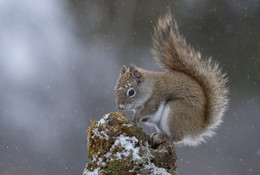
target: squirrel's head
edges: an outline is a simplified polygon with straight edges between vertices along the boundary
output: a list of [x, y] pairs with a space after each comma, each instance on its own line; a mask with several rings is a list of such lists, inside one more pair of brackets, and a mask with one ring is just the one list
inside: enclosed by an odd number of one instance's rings
[[143, 92], [145, 80], [144, 73], [141, 69], [133, 65], [129, 65], [131, 66], [127, 69], [126, 66], [122, 66], [117, 84], [115, 88], [116, 103], [119, 110], [135, 109], [141, 107], [145, 97], [144, 97], [146, 93]]

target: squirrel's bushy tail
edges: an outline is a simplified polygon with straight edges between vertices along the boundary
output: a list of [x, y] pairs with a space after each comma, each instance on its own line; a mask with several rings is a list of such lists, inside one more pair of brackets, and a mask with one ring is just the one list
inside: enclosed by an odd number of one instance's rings
[[180, 34], [176, 23], [171, 16], [169, 12], [164, 18], [159, 18], [158, 23], [154, 30], [153, 41], [154, 46], [152, 52], [160, 66], [166, 69], [179, 71], [185, 73], [190, 76], [194, 78], [202, 87], [205, 93], [206, 99], [206, 116], [209, 124], [206, 129], [210, 132], [205, 132], [205, 136], [208, 136], [212, 134], [214, 129], [221, 123], [222, 119], [223, 113], [226, 109], [228, 101], [227, 94], [228, 96], [228, 90], [226, 86], [227, 80], [226, 76], [222, 72], [217, 63], [213, 62], [211, 58], [207, 59], [202, 59], [199, 52], [195, 52], [193, 48], [188, 45], [185, 40]]

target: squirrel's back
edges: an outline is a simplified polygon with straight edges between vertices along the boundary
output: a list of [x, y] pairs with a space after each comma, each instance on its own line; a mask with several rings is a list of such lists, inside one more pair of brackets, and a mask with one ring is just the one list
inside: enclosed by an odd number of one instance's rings
[[160, 66], [166, 69], [171, 70], [182, 72], [195, 79], [201, 86], [205, 95], [206, 100], [205, 113], [205, 117], [207, 120], [207, 126], [204, 131], [201, 135], [201, 139], [203, 140], [214, 133], [214, 129], [221, 123], [223, 114], [226, 108], [228, 101], [227, 94], [228, 96], [228, 89], [226, 86], [227, 80], [226, 76], [222, 72], [217, 63], [213, 62], [211, 58], [207, 59], [202, 59], [200, 53], [195, 51], [186, 42], [184, 38], [180, 34], [176, 22], [172, 18], [169, 12], [164, 18], [160, 18], [157, 25], [154, 30], [153, 41], [153, 48], [152, 52]]

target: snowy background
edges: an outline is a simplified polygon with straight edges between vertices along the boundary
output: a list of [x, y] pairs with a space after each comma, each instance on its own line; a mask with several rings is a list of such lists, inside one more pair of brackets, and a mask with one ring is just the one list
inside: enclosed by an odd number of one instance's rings
[[[196, 148], [182, 147], [177, 147], [179, 174], [208, 175], [260, 175], [260, 6], [260, 0], [215, 0], [149, 1], [131, 1], [55, 0], [36, 1], [30, 0], [0, 0], [0, 175], [11, 175], [15, 174], [30, 175], [63, 174], [63, 175], [82, 174], [87, 159], [86, 138], [85, 130], [90, 124], [90, 120], [99, 119], [103, 114], [117, 110], [115, 104], [113, 90], [121, 65], [134, 63], [138, 66], [151, 70], [159, 70], [150, 52], [152, 28], [158, 16], [164, 15], [169, 7], [172, 13], [178, 21], [181, 31], [190, 43], [205, 56], [211, 56], [221, 64], [230, 77], [231, 99], [229, 110], [225, 115], [224, 124], [220, 127], [216, 136], [207, 143]], [[133, 115], [128, 111], [129, 116]]]

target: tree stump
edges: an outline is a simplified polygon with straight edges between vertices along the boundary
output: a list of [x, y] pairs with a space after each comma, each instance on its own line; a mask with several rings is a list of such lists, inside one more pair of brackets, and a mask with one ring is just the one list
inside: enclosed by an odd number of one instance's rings
[[87, 130], [88, 135], [87, 144], [89, 161], [84, 170], [83, 175], [90, 175], [111, 174], [116, 175], [133, 174], [149, 175], [147, 174], [159, 175], [176, 174], [177, 165], [176, 164], [177, 157], [174, 145], [172, 142], [166, 142], [159, 145], [153, 145], [149, 136], [144, 133], [141, 127], [140, 127], [135, 123], [127, 118], [121, 112], [111, 112], [111, 113], [104, 115], [100, 121], [91, 121], [91, 125]]

